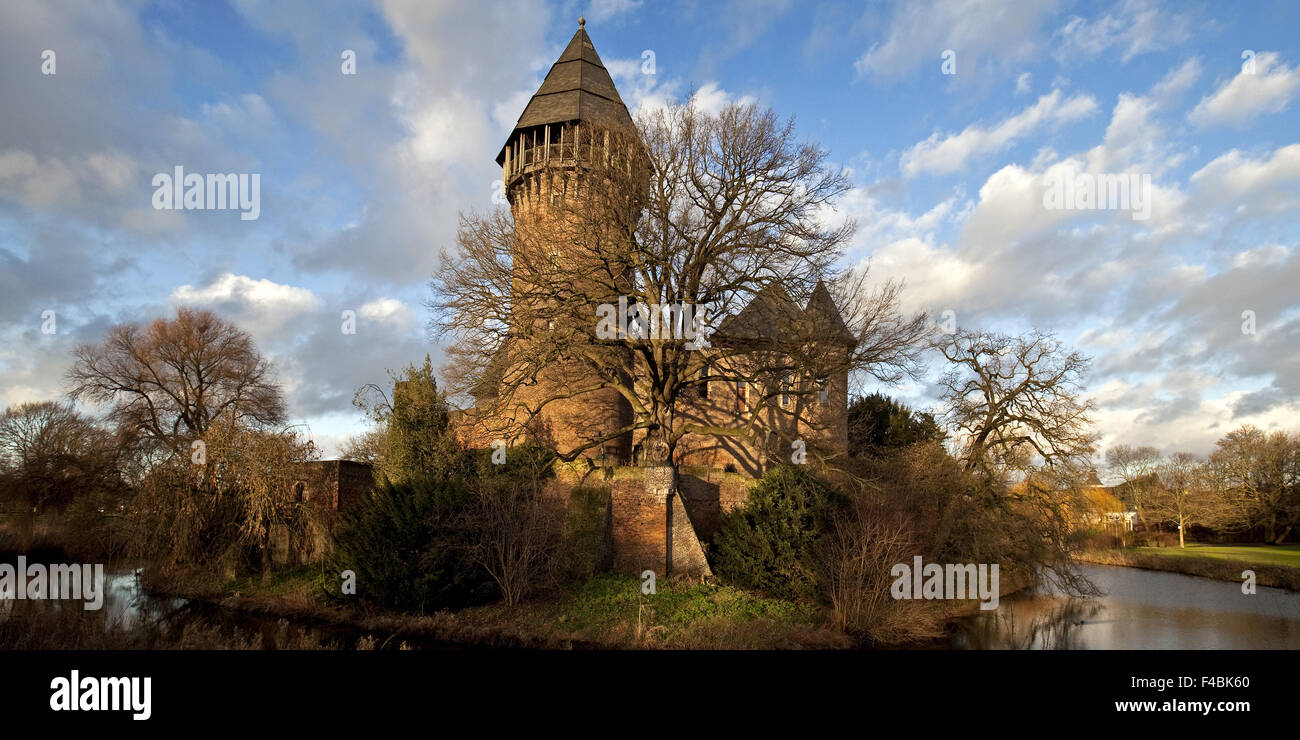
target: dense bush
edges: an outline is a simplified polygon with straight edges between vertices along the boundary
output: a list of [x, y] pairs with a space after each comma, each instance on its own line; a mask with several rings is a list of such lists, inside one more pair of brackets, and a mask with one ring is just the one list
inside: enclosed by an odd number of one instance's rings
[[556, 560], [561, 526], [555, 520], [558, 513], [540, 493], [551, 472], [554, 452], [523, 445], [508, 449], [504, 464], [494, 464], [491, 450], [446, 449], [443, 457], [430, 461], [424, 474], [408, 469], [403, 481], [386, 480], [358, 509], [344, 517], [335, 534], [336, 548], [332, 571], [353, 570], [357, 576], [357, 597], [373, 606], [415, 613], [460, 608], [501, 596], [513, 604], [553, 580], [565, 564]]
[[816, 567], [813, 561], [814, 544], [826, 530], [834, 511], [842, 505], [843, 499], [833, 488], [801, 466], [779, 466], [766, 473], [752, 490], [744, 507], [725, 516], [713, 544], [714, 570], [720, 578], [740, 587], [757, 589], [776, 597], [799, 598], [812, 596], [816, 590]]
[[848, 451], [851, 456], [879, 455], [885, 452], [925, 442], [942, 442], [947, 435], [930, 413], [911, 410], [905, 405], [879, 393], [854, 398], [847, 411]]
[[303, 465], [316, 458], [315, 445], [291, 427], [280, 431], [252, 428], [224, 418], [213, 422], [203, 436], [204, 463], [198, 465], [189, 454], [168, 453], [142, 476], [127, 504], [124, 526], [128, 556], [147, 561], [164, 570], [197, 566], [234, 573], [253, 571], [270, 572], [275, 532], [287, 533], [291, 541], [308, 542], [325, 528], [326, 511], [297, 498], [294, 485], [304, 477]]
[[488, 574], [472, 562], [468, 554], [473, 535], [469, 520], [472, 498], [464, 484], [444, 478], [429, 476], [380, 485], [355, 511], [345, 515], [336, 532], [336, 546], [332, 572], [351, 570], [356, 574], [357, 598], [375, 606], [417, 613], [458, 608], [487, 600], [497, 593]]
[[870, 501], [871, 505], [905, 522], [915, 538], [915, 553], [930, 562], [959, 563], [1000, 563], [1003, 581], [1013, 578], [1045, 578], [1076, 594], [1092, 593], [1095, 587], [1082, 577], [1070, 554], [1080, 547], [1072, 535], [1078, 518], [1072, 513], [1082, 510], [1078, 493], [1053, 480], [1028, 480], [1009, 485], [967, 471], [937, 443], [921, 443], [869, 459], [857, 460], [851, 473], [834, 478], [846, 489]]
[[1126, 547], [1126, 541], [1124, 537], [1100, 527], [1079, 528], [1072, 532], [1069, 538], [1070, 543], [1082, 551], [1116, 549]]

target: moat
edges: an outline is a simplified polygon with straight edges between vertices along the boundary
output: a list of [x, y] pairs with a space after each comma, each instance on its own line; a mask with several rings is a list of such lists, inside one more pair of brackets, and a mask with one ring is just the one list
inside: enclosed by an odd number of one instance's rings
[[[998, 610], [957, 619], [949, 637], [926, 647], [937, 649], [1300, 649], [1300, 593], [1260, 586], [1255, 594], [1242, 594], [1240, 584], [1171, 573], [1112, 566], [1086, 565], [1082, 570], [1104, 593], [1094, 598], [1068, 597], [1048, 590], [1038, 593], [1024, 592], [1002, 598]], [[358, 629], [273, 617], [143, 592], [136, 570], [116, 570], [108, 574], [104, 607], [108, 621], [132, 631], [151, 621], [174, 629], [199, 620], [250, 636], [261, 634], [263, 647], [277, 647], [277, 640], [301, 638], [350, 647], [369, 635], [378, 647], [396, 647], [404, 641], [414, 649], [442, 649], [459, 647], [438, 641], [370, 635]]]

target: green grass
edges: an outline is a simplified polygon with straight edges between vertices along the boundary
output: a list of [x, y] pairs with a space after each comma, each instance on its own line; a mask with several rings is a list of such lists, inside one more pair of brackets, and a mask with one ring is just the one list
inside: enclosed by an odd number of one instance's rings
[[1241, 582], [1243, 569], [1255, 570], [1258, 585], [1276, 587], [1300, 591], [1300, 545], [1214, 545], [1189, 543], [1185, 548], [1171, 547], [1152, 547], [1106, 548], [1086, 550], [1075, 554], [1079, 560], [1093, 563], [1124, 566], [1179, 573], [1227, 581]]
[[677, 579], [659, 578], [655, 594], [641, 594], [642, 581], [635, 576], [603, 573], [512, 608], [499, 603], [458, 611], [455, 620], [460, 631], [484, 629], [554, 645], [568, 640], [606, 648], [771, 649], [852, 647], [852, 641], [844, 634], [825, 625], [824, 612], [818, 605], [767, 598], [732, 587]]
[[1185, 548], [1170, 547], [1166, 548], [1138, 547], [1132, 550], [1142, 554], [1181, 558], [1198, 558], [1222, 561], [1229, 561], [1260, 565], [1273, 565], [1300, 568], [1300, 545], [1215, 545], [1188, 543]]
[[576, 588], [569, 597], [560, 600], [562, 621], [578, 629], [605, 629], [636, 619], [639, 612], [645, 620], [666, 627], [670, 632], [689, 627], [697, 621], [718, 619], [741, 622], [763, 619], [786, 624], [813, 625], [819, 620], [819, 611], [815, 606], [754, 595], [733, 587], [661, 579], [656, 585], [656, 593], [648, 595], [641, 594], [642, 583], [639, 578], [607, 574], [599, 574]]

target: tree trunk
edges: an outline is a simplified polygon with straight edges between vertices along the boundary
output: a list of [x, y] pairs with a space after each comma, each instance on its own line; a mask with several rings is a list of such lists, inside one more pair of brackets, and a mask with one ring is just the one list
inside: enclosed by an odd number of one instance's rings
[[1293, 528], [1293, 525], [1288, 525], [1272, 542], [1272, 544], [1279, 545], [1283, 544], [1285, 540], [1289, 535]]

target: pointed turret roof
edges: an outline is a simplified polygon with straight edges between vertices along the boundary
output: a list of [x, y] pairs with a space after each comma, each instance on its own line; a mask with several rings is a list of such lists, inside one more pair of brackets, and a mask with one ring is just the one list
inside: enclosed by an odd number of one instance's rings
[[612, 79], [602, 62], [585, 30], [585, 21], [580, 19], [578, 29], [563, 52], [551, 68], [542, 84], [526, 106], [509, 138], [497, 157], [498, 164], [503, 164], [506, 147], [520, 131], [543, 125], [573, 121], [591, 121], [606, 125], [634, 127], [631, 116], [616, 89]]
[[799, 322], [800, 312], [797, 305], [780, 282], [771, 282], [756, 293], [745, 307], [738, 313], [727, 317], [722, 321], [714, 335], [718, 339], [762, 342], [777, 339]]
[[724, 319], [713, 336], [724, 341], [773, 342], [788, 341], [795, 337], [808, 336], [834, 341], [852, 346], [858, 343], [848, 328], [827, 287], [820, 279], [811, 295], [806, 308], [801, 310], [781, 282], [773, 282], [761, 289], [739, 313]]
[[841, 314], [824, 282], [820, 278], [805, 309], [805, 314], [813, 329], [817, 335], [834, 339], [855, 346], [857, 341], [846, 325]]

